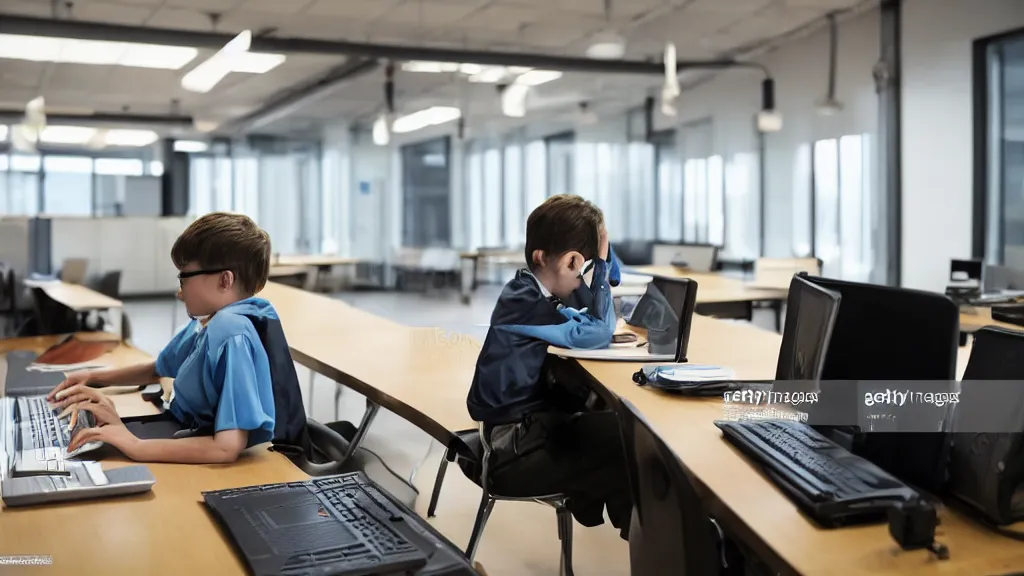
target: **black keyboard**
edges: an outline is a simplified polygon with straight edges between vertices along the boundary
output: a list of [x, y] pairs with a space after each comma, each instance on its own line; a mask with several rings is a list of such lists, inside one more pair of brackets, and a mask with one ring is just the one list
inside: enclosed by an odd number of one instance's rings
[[885, 521], [888, 507], [921, 497], [917, 492], [869, 461], [854, 455], [801, 422], [778, 420], [751, 420], [747, 421], [715, 421], [726, 439], [763, 467], [775, 483], [806, 513], [824, 527], [836, 527], [856, 523]]

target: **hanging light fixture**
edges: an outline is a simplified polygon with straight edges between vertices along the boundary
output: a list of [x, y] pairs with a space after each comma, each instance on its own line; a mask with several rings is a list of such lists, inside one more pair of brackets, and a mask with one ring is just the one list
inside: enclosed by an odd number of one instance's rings
[[781, 113], [775, 110], [775, 99], [774, 80], [770, 78], [765, 78], [762, 83], [762, 107], [757, 116], [757, 126], [759, 131], [767, 133], [780, 131], [782, 129], [783, 121]]
[[677, 113], [675, 102], [681, 91], [679, 85], [677, 73], [676, 48], [672, 42], [666, 44], [664, 59], [665, 73], [665, 83], [662, 92], [661, 112], [665, 115], [671, 117], [675, 117]]

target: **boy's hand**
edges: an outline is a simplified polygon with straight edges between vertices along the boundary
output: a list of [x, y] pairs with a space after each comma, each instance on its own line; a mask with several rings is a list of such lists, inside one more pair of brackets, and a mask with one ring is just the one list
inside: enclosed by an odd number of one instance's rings
[[54, 397], [54, 402], [58, 408], [62, 409], [73, 404], [77, 404], [83, 402], [90, 402], [107, 407], [116, 413], [112, 400], [105, 394], [98, 390], [90, 387], [85, 384], [78, 384], [60, 391]]
[[91, 371], [75, 371], [67, 374], [64, 381], [55, 387], [47, 396], [47, 401], [54, 402], [63, 398], [59, 393], [64, 390], [71, 387], [80, 385], [84, 387], [89, 382], [92, 375]]
[[90, 403], [85, 403], [77, 409], [90, 411], [101, 425], [83, 429], [72, 438], [67, 448], [69, 452], [77, 449], [90, 442], [101, 442], [112, 445], [128, 457], [134, 459], [140, 440], [126, 428], [116, 414], [104, 407]]
[[608, 260], [609, 252], [609, 245], [608, 234], [606, 229], [603, 223], [600, 228], [600, 234], [599, 255], [602, 260]]

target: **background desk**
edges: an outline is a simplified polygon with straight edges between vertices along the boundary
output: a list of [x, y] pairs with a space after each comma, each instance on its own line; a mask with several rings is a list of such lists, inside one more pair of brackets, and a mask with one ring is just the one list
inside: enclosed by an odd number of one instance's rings
[[[228, 575], [245, 575], [245, 567], [202, 503], [200, 491], [306, 479], [305, 475], [282, 455], [267, 450], [268, 444], [249, 448], [233, 465], [147, 464], [157, 480], [152, 493], [102, 500], [74, 502], [19, 509], [3, 509], [0, 513], [0, 555], [39, 554], [53, 556], [53, 565], [45, 568], [23, 568], [24, 573], [177, 575], [185, 573]], [[60, 338], [52, 336], [0, 341], [0, 371], [6, 374], [5, 352], [17, 349], [44, 350]], [[154, 413], [156, 408], [135, 394], [114, 394], [113, 400], [122, 417]], [[122, 345], [101, 359], [107, 365], [116, 366], [151, 360], [146, 354], [127, 345]], [[120, 457], [103, 459], [103, 469], [110, 469], [132, 463]], [[0, 572], [16, 574], [18, 569], [6, 565]]]
[[[711, 510], [736, 537], [744, 541], [777, 570], [811, 575], [828, 574], [1004, 574], [1024, 567], [1024, 544], [989, 531], [948, 510], [941, 511], [942, 524], [937, 532], [937, 540], [949, 546], [952, 559], [938, 563], [925, 551], [900, 552], [885, 524], [830, 530], [818, 528], [748, 459], [726, 442], [712, 421], [724, 417], [721, 399], [689, 399], [639, 387], [630, 380], [637, 365], [583, 360], [579, 364], [605, 393], [613, 393], [632, 402], [685, 466]], [[781, 336], [749, 325], [724, 322], [701, 316], [693, 317], [689, 355], [691, 362], [731, 366], [740, 379], [774, 379]], [[970, 350], [962, 347], [959, 362], [961, 374]]]

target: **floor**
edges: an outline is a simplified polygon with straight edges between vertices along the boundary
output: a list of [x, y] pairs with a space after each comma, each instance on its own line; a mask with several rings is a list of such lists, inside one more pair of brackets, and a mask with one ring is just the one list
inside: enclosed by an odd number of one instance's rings
[[[476, 558], [491, 576], [558, 575], [559, 553], [555, 516], [552, 510], [539, 504], [515, 502], [498, 502], [488, 522]], [[408, 500], [418, 513], [425, 516], [439, 461], [443, 458], [443, 447], [420, 430], [389, 412], [381, 410], [363, 442], [368, 452], [361, 455], [368, 474], [402, 499]], [[462, 305], [455, 291], [420, 294], [388, 292], [346, 292], [334, 296], [370, 312], [413, 326], [436, 327], [482, 339], [486, 333], [490, 314], [500, 290], [499, 286], [482, 286], [475, 292], [471, 305]], [[594, 529], [574, 525], [574, 570], [579, 575], [620, 575], [629, 573], [628, 548], [608, 522]], [[480, 489], [467, 480], [456, 466], [450, 466], [446, 474], [436, 516], [430, 521], [459, 548], [466, 548], [480, 498]], [[169, 298], [162, 300], [138, 300], [125, 302], [125, 311], [131, 322], [133, 344], [155, 356], [175, 331], [189, 321], [182, 307]], [[364, 408], [363, 397], [350, 390], [344, 390], [336, 406], [335, 399], [337, 384], [321, 376], [313, 376], [311, 395], [307, 389], [311, 372], [297, 365], [305, 403], [313, 418], [322, 422], [345, 420], [358, 424]], [[772, 324], [771, 314], [758, 312], [754, 322], [767, 328]], [[419, 496], [403, 483], [410, 478]]]

